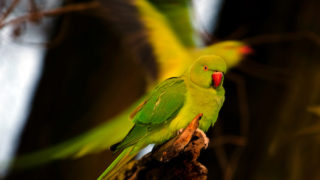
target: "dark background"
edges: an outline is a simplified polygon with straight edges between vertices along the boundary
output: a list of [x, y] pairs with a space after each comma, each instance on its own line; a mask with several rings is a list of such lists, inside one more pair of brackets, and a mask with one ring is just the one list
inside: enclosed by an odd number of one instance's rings
[[[210, 179], [320, 179], [320, 145], [319, 134], [303, 136], [296, 135], [302, 129], [319, 123], [319, 118], [305, 111], [308, 106], [320, 104], [320, 50], [320, 22], [320, 0], [270, 0], [266, 1], [248, 0], [224, 0], [217, 27], [212, 36], [218, 40], [235, 39], [247, 41], [255, 49], [255, 53], [226, 75], [225, 87], [226, 91], [226, 100], [216, 126], [208, 132], [212, 142], [209, 148], [201, 154], [200, 161], [208, 167]], [[52, 35], [52, 45], [46, 55], [43, 73], [33, 103], [31, 113], [24, 131], [19, 149], [19, 154], [29, 152], [58, 143], [80, 134], [98, 125], [119, 112], [136, 100], [144, 91], [146, 82], [145, 75], [151, 73], [156, 75], [153, 53], [142, 35], [138, 37], [142, 45], [135, 49], [127, 39], [132, 34], [143, 32], [143, 26], [135, 19], [136, 13], [134, 8], [125, 6], [117, 1], [103, 0], [103, 5], [110, 11], [98, 10], [66, 14], [57, 19], [55, 31]], [[94, 179], [105, 169], [112, 159], [110, 151], [89, 155], [76, 160], [62, 160], [35, 169], [22, 172], [11, 172], [7, 179]], [[118, 8], [128, 9], [127, 14], [117, 14]], [[138, 61], [142, 57], [144, 61]]]

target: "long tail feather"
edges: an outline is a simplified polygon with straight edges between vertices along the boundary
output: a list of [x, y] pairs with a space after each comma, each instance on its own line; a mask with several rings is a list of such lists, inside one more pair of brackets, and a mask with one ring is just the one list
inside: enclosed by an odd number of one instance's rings
[[97, 178], [97, 180], [108, 179], [112, 178], [118, 171], [134, 157], [136, 156], [136, 154], [140, 151], [137, 151], [133, 152], [134, 146], [130, 146], [122, 151], [118, 157], [113, 161], [111, 165], [109, 165], [107, 169]]
[[133, 124], [129, 118], [129, 117], [132, 112], [141, 102], [144, 98], [143, 97], [137, 101], [123, 112], [119, 115], [109, 121], [94, 129], [86, 133], [62, 143], [55, 146], [19, 157], [13, 162], [12, 168], [17, 169], [23, 169], [30, 168], [44, 164], [49, 162], [55, 160], [66, 158], [78, 158], [91, 153], [95, 153], [100, 152], [107, 149], [112, 145], [122, 140], [133, 126]]

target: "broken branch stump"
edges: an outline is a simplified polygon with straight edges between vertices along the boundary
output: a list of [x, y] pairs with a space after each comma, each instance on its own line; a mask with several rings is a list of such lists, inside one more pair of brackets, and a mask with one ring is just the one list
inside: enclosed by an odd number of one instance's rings
[[124, 167], [120, 171], [113, 179], [128, 179], [132, 180], [139, 179], [150, 179], [154, 180], [171, 179], [195, 179], [202, 180], [207, 179], [207, 168], [197, 161], [197, 157], [198, 158], [202, 149], [207, 147], [209, 141], [205, 134], [198, 128], [199, 124], [202, 114], [198, 114], [191, 122], [182, 132], [172, 139], [164, 144], [155, 148], [152, 152], [147, 154], [139, 160], [133, 160]]

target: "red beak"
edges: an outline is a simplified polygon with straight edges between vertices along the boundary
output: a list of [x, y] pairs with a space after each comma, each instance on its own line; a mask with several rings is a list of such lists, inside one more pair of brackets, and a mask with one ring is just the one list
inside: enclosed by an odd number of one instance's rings
[[223, 74], [222, 72], [215, 72], [212, 74], [213, 86], [215, 88], [216, 88], [220, 85], [222, 80]]
[[243, 46], [239, 48], [239, 52], [244, 55], [246, 55], [254, 53], [254, 51], [250, 46], [244, 45], [246, 46]]

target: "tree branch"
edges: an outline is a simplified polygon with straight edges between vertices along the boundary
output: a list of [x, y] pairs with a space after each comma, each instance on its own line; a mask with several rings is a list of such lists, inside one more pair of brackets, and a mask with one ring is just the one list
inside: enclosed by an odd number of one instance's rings
[[0, 20], [0, 24], [2, 24], [2, 23], [8, 16], [13, 10], [20, 1], [21, 0], [13, 0], [13, 1], [10, 5], [8, 9], [1, 15]]
[[243, 41], [248, 43], [252, 45], [260, 44], [265, 43], [275, 43], [289, 41], [294, 41], [302, 39], [307, 39], [314, 43], [318, 46], [320, 46], [320, 36], [314, 32], [310, 31], [300, 31], [302, 32], [297, 32], [278, 34], [269, 34], [261, 35], [254, 37], [243, 39]]
[[207, 178], [207, 168], [197, 161], [197, 157], [198, 158], [202, 149], [207, 147], [208, 140], [204, 133], [198, 128], [199, 124], [202, 114], [200, 114], [193, 119], [193, 120], [180, 134], [166, 143], [156, 148], [150, 153], [146, 155], [141, 159], [132, 161], [123, 168], [120, 171], [113, 179], [128, 179], [132, 180], [137, 179], [176, 179], [174, 178], [183, 179], [197, 179], [202, 180]]
[[[0, 20], [0, 29], [8, 25], [14, 24], [18, 24], [26, 21], [38, 19], [44, 17], [59, 15], [72, 12], [81, 11], [96, 8], [100, 6], [100, 3], [96, 1], [92, 2], [86, 3], [81, 3], [69, 5], [62, 7], [50, 10], [34, 12], [8, 21], [6, 22], [1, 22]], [[19, 0], [15, 0], [17, 1]]]

